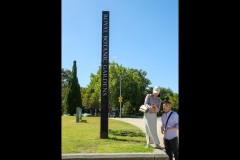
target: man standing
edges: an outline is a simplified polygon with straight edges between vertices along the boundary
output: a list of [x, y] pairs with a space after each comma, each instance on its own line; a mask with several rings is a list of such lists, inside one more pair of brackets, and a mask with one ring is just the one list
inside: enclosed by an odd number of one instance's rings
[[173, 160], [173, 155], [174, 153], [175, 160], [178, 160], [179, 147], [178, 138], [178, 127], [179, 117], [177, 113], [171, 110], [171, 102], [167, 101], [166, 101], [164, 102], [163, 103], [163, 109], [164, 113], [163, 113], [161, 118], [162, 124], [161, 129], [161, 133], [164, 134], [164, 144], [166, 152], [169, 157], [169, 160]]

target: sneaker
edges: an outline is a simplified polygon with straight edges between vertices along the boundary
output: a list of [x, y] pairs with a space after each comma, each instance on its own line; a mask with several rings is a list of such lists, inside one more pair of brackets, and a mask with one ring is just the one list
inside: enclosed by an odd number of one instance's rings
[[164, 148], [159, 145], [155, 145], [154, 149], [159, 149], [164, 150], [162, 149]]

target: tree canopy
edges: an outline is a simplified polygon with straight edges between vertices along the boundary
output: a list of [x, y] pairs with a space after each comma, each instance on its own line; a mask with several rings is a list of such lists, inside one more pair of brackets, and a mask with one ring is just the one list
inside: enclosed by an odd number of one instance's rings
[[74, 115], [76, 112], [76, 107], [78, 107], [82, 108], [82, 100], [80, 92], [80, 86], [78, 82], [77, 74], [77, 70], [76, 61], [74, 61], [73, 64], [72, 70], [72, 74], [69, 80], [68, 88], [67, 101], [67, 111], [70, 115]]
[[[120, 95], [120, 80], [121, 82], [121, 95], [123, 99], [122, 102], [122, 109], [123, 115], [140, 114], [139, 110], [139, 106], [143, 104], [146, 95], [152, 93], [151, 81], [147, 77], [146, 79], [147, 72], [143, 70], [139, 70], [132, 68], [127, 68], [120, 65], [113, 61], [109, 63], [109, 105], [109, 111], [121, 108], [120, 107], [118, 99]], [[64, 106], [64, 101], [68, 109], [66, 111], [70, 114], [74, 114], [76, 111], [76, 106], [81, 106], [85, 110], [93, 115], [99, 113], [101, 106], [101, 69], [100, 65], [96, 74], [91, 73], [90, 78], [90, 82], [88, 86], [84, 88], [80, 87], [76, 73], [77, 73], [76, 63], [75, 61], [73, 66], [72, 71], [62, 69], [62, 106]], [[168, 100], [172, 103], [172, 107], [174, 110], [178, 110], [178, 94], [174, 93], [170, 88], [165, 88], [160, 86], [160, 94], [159, 96], [162, 102]]]

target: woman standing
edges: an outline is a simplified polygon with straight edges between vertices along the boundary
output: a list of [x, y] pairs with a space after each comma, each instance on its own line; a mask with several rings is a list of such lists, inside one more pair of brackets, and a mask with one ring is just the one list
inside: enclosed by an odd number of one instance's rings
[[146, 133], [146, 138], [147, 144], [146, 148], [150, 147], [150, 143], [154, 143], [155, 145], [154, 149], [155, 148], [162, 149], [160, 146], [160, 143], [157, 132], [157, 112], [159, 112], [161, 103], [160, 99], [158, 96], [160, 92], [160, 88], [159, 86], [155, 86], [153, 89], [153, 93], [151, 94], [147, 94], [145, 98], [144, 105], [146, 106], [147, 110], [144, 114], [144, 118]]

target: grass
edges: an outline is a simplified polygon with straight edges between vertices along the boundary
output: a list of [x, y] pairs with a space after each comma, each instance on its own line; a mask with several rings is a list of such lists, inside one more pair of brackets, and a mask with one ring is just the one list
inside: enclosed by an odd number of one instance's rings
[[153, 148], [149, 148], [145, 149], [146, 143], [145, 133], [144, 133], [138, 128], [128, 123], [112, 119], [108, 119], [108, 128], [109, 130], [108, 135], [108, 139], [100, 139], [100, 117], [83, 117], [83, 122], [76, 123], [76, 116], [62, 116], [62, 154], [77, 153], [120, 153], [143, 152], [153, 152]]

